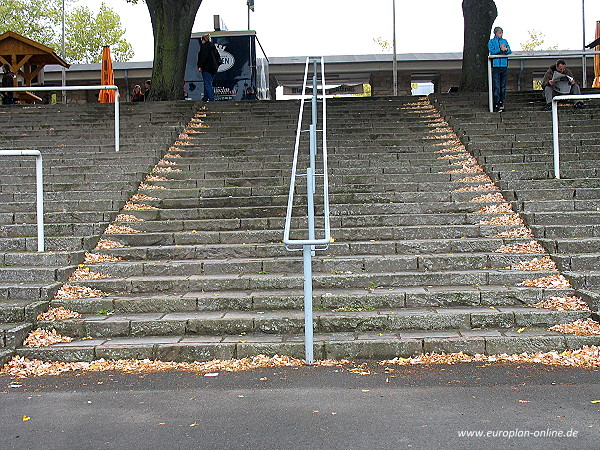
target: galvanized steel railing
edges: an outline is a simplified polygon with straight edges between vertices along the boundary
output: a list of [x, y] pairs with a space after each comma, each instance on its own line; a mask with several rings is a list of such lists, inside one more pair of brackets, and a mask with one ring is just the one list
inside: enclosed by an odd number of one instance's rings
[[[314, 360], [313, 347], [313, 318], [312, 261], [315, 251], [326, 249], [332, 240], [330, 228], [329, 209], [329, 197], [326, 130], [326, 104], [324, 58], [307, 58], [306, 62], [294, 152], [283, 240], [287, 250], [292, 251], [303, 251], [304, 273], [305, 344], [305, 359], [307, 364], [312, 364]], [[308, 237], [304, 239], [290, 239], [290, 233], [296, 186], [296, 181], [298, 177], [306, 178]], [[315, 225], [315, 204], [314, 197], [317, 185], [317, 179], [322, 179], [324, 224], [323, 237], [317, 239]], [[311, 59], [313, 63], [312, 96], [312, 121], [308, 130], [302, 130], [302, 124], [309, 67]], [[304, 173], [298, 172], [298, 160], [301, 134], [309, 131], [309, 165]], [[318, 72], [317, 68], [319, 60], [321, 69], [322, 105], [322, 119], [321, 130], [317, 130], [318, 118]], [[322, 133], [321, 166], [321, 173], [317, 169], [317, 131]]]
[[554, 175], [556, 179], [560, 179], [560, 155], [559, 132], [558, 110], [557, 106], [559, 101], [564, 100], [571, 100], [594, 99], [600, 99], [600, 94], [583, 94], [581, 95], [558, 95], [553, 98], [552, 105], [553, 142], [554, 166]]
[[43, 171], [42, 156], [40, 150], [30, 149], [25, 149], [21, 150], [0, 150], [0, 156], [36, 156], [36, 195], [37, 199], [36, 203], [37, 223], [37, 242], [38, 252], [44, 252], [44, 220], [43, 191]]
[[15, 92], [42, 91], [68, 91], [91, 90], [115, 90], [114, 113], [115, 143], [115, 151], [119, 153], [120, 145], [120, 111], [118, 98], [119, 96], [119, 91], [117, 85], [94, 85], [90, 86], [50, 86], [16, 87], [0, 87], [0, 92], [8, 91]]

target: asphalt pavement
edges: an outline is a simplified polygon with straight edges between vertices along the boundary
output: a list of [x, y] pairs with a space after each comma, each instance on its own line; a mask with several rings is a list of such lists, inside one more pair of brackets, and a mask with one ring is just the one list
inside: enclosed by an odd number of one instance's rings
[[586, 370], [541, 365], [469, 363], [454, 365], [410, 366], [380, 366], [372, 362], [360, 374], [334, 367], [271, 368], [235, 373], [220, 372], [215, 376], [182, 372], [127, 374], [117, 372], [77, 373], [22, 379], [0, 376], [0, 449], [6, 449], [155, 449], [363, 449], [516, 448], [539, 449], [557, 448], [598, 449], [600, 440], [600, 370]]

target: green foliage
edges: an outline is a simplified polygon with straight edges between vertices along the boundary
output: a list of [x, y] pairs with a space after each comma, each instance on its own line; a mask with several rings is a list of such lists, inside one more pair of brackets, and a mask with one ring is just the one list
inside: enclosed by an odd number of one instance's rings
[[545, 37], [543, 33], [539, 31], [535, 30], [528, 30], [529, 37], [528, 40], [520, 44], [523, 51], [527, 51], [542, 50], [558, 50], [558, 45], [550, 46], [545, 49], [541, 48], [545, 41], [544, 37]]
[[363, 84], [363, 93], [361, 94], [355, 94], [356, 97], [371, 97], [372, 95], [372, 88], [370, 84]]
[[[97, 16], [85, 6], [68, 9], [74, 0], [65, 0], [65, 50], [67, 63], [88, 63], [101, 61], [102, 48], [105, 44], [111, 46], [111, 54], [114, 61], [125, 61], [132, 58], [134, 54], [132, 47], [123, 37], [125, 32], [122, 28], [120, 18], [113, 10], [102, 3]], [[62, 40], [62, 0], [12, 0], [0, 2], [0, 34], [8, 31], [12, 31], [50, 47], [54, 49], [57, 54], [61, 54]]]
[[76, 63], [89, 63], [100, 62], [102, 57], [102, 46], [111, 46], [111, 56], [114, 61], [126, 61], [134, 56], [133, 48], [123, 37], [125, 30], [121, 27], [120, 16], [102, 2], [99, 13], [95, 16], [86, 5], [79, 7], [70, 12], [66, 20], [66, 56], [68, 61]]
[[393, 50], [393, 46], [390, 42], [386, 40], [381, 37], [372, 38], [374, 42], [381, 47], [382, 52], [392, 51]]
[[[545, 48], [541, 48], [545, 41], [544, 36], [542, 32], [535, 30], [528, 30], [529, 37], [528, 40], [520, 44], [523, 51], [527, 51], [542, 50], [557, 50], [559, 45], [555, 45]], [[533, 90], [542, 90], [541, 80], [533, 80]]]
[[8, 31], [12, 31], [48, 46], [55, 47], [59, 40], [57, 39], [59, 35], [62, 15], [62, 0], [12, 0], [0, 2], [0, 34]]

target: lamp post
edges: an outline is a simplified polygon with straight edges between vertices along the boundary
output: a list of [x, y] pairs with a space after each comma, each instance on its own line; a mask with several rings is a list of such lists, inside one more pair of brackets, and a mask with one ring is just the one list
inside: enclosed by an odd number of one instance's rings
[[[587, 51], [586, 50], [585, 24], [585, 0], [582, 0], [582, 27], [583, 47], [583, 52]], [[587, 80], [586, 57], [585, 53], [582, 57], [582, 87], [585, 88], [587, 87]]]
[[395, 4], [397, 3], [393, 0], [393, 95], [396, 96], [398, 95], [398, 91], [397, 68], [397, 62], [396, 41], [396, 9]]
[[[62, 48], [61, 55], [64, 62], [65, 59], [65, 0], [62, 0]], [[66, 86], [66, 74], [65, 67], [61, 65], [61, 80], [62, 86]], [[62, 90], [62, 103], [66, 105], [66, 91]]]

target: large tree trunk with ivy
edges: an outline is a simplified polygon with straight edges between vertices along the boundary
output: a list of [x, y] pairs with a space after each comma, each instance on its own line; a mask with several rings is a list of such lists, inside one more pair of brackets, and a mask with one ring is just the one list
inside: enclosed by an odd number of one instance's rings
[[464, 41], [461, 82], [460, 87], [461, 91], [475, 92], [486, 91], [488, 87], [487, 65], [488, 49], [487, 43], [490, 38], [492, 25], [497, 16], [497, 9], [494, 0], [463, 0], [462, 5], [464, 21]]
[[183, 87], [188, 48], [193, 24], [198, 10], [202, 0], [146, 0], [152, 24], [154, 37], [154, 59], [150, 100], [179, 100], [183, 98]]

